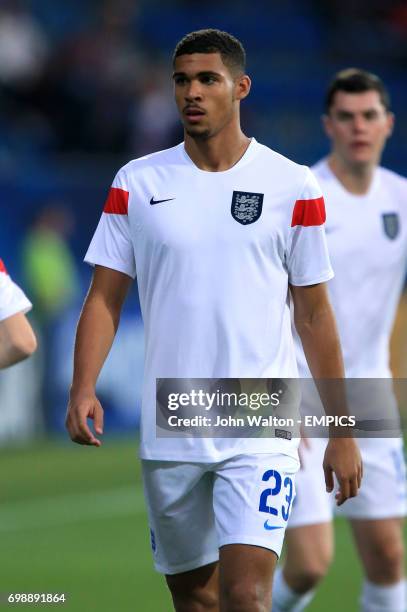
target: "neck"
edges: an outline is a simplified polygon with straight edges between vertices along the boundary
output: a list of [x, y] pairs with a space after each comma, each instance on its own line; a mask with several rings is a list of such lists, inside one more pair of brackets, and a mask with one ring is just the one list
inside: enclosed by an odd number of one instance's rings
[[347, 191], [356, 195], [365, 195], [369, 190], [372, 183], [375, 169], [378, 165], [375, 163], [355, 165], [348, 164], [334, 153], [332, 153], [328, 158], [328, 164], [332, 172]]
[[197, 167], [202, 170], [213, 172], [225, 171], [233, 167], [242, 157], [250, 144], [250, 140], [242, 131], [239, 124], [231, 129], [223, 129], [217, 134], [204, 139], [197, 138], [185, 133], [185, 149], [188, 155]]

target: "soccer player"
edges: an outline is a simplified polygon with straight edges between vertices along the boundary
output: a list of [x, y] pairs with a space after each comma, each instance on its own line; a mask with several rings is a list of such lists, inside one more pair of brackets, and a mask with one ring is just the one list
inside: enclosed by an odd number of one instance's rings
[[[347, 377], [377, 379], [379, 394], [391, 375], [389, 364], [389, 343], [397, 305], [402, 290], [407, 261], [407, 180], [378, 165], [387, 139], [392, 134], [394, 118], [390, 110], [389, 96], [382, 82], [377, 76], [358, 69], [346, 69], [335, 76], [327, 91], [324, 124], [325, 130], [331, 141], [331, 154], [313, 168], [324, 193], [327, 209], [326, 234], [335, 277], [329, 284], [329, 292], [338, 324]], [[401, 438], [363, 438], [358, 439], [364, 466], [364, 480], [358, 497], [347, 502], [340, 510], [351, 521], [354, 540], [366, 575], [360, 602], [361, 609], [367, 612], [406, 611], [403, 557], [402, 518], [405, 514], [406, 495], [404, 462]], [[325, 493], [322, 475], [319, 466], [325, 443], [320, 439], [308, 439], [302, 454], [303, 466], [297, 476], [297, 495], [286, 536], [287, 554], [284, 569], [276, 572], [273, 611], [304, 610], [312, 597], [314, 588], [327, 571], [333, 553], [332, 514], [333, 508], [331, 496]], [[390, 389], [385, 400], [385, 412], [382, 417], [397, 422], [397, 404]], [[302, 351], [298, 345], [299, 372], [303, 376], [309, 376]]]
[[0, 258], [0, 369], [8, 367], [30, 356], [36, 349], [37, 345], [35, 335], [25, 315], [32, 307], [32, 305], [23, 292], [11, 279], [2, 260]]
[[[271, 577], [279, 554], [294, 493], [294, 475], [299, 465], [295, 439], [272, 438], [156, 437], [156, 378], [264, 378], [297, 376], [297, 369], [291, 332], [288, 291], [294, 303], [297, 325], [315, 376], [340, 378], [343, 374], [339, 342], [324, 283], [332, 276], [324, 235], [324, 206], [320, 189], [309, 170], [290, 161], [248, 137], [241, 131], [239, 110], [250, 89], [250, 79], [245, 73], [245, 52], [240, 42], [226, 32], [203, 30], [188, 34], [178, 43], [173, 58], [175, 99], [184, 128], [185, 141], [178, 146], [131, 161], [118, 172], [85, 260], [95, 265], [93, 280], [78, 325], [67, 425], [71, 437], [76, 443], [100, 446], [104, 413], [95, 393], [96, 381], [117, 329], [122, 304], [136, 271], [145, 333], [145, 378], [143, 396], [140, 452], [155, 568], [166, 577], [177, 612], [232, 610], [251, 612], [268, 610], [271, 603]], [[336, 472], [340, 479], [339, 503], [356, 494], [361, 480], [361, 459], [354, 439], [331, 439], [325, 458], [329, 483]], [[94, 431], [87, 425], [87, 417], [94, 420]]]

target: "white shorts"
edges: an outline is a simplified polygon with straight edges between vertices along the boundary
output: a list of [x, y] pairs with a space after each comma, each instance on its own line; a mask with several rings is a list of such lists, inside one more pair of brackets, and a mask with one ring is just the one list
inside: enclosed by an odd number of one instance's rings
[[296, 477], [297, 494], [289, 522], [288, 528], [330, 522], [335, 514], [352, 519], [381, 519], [406, 516], [406, 472], [402, 440], [397, 438], [357, 438], [362, 455], [364, 474], [361, 487], [357, 496], [348, 500], [338, 508], [335, 502], [335, 493], [338, 489], [337, 483], [332, 494], [326, 493], [322, 464], [327, 443], [326, 439], [309, 439], [310, 448], [301, 448], [302, 465]]
[[280, 555], [286, 526], [295, 494], [294, 477], [300, 463], [292, 457], [280, 454], [238, 455], [219, 463], [195, 463], [146, 460], [142, 461], [143, 484], [147, 506], [155, 570], [165, 574], [176, 574], [200, 567], [218, 560], [220, 547], [229, 544], [244, 544], [260, 546], [271, 550]]

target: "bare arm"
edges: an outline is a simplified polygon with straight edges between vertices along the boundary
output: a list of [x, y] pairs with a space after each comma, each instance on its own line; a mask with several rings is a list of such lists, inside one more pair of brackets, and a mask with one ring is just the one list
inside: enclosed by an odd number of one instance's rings
[[407, 291], [405, 290], [402, 295], [398, 307], [396, 319], [394, 323], [391, 339], [390, 347], [391, 365], [391, 370], [394, 378], [407, 378], [407, 357], [405, 348], [407, 344]]
[[27, 358], [36, 350], [37, 346], [36, 338], [31, 326], [26, 317], [23, 313], [16, 313], [0, 322], [0, 369], [13, 365]]
[[[342, 356], [336, 324], [331, 305], [329, 301], [325, 282], [316, 285], [300, 287], [296, 286], [290, 286], [291, 293], [294, 305], [294, 323], [301, 340], [311, 372], [315, 378], [344, 378], [344, 370]], [[321, 350], [325, 353], [324, 360], [320, 359]]]
[[[298, 287], [294, 286], [290, 287], [294, 305], [294, 322], [302, 343], [305, 355], [312, 374], [316, 382], [326, 413], [333, 416], [347, 415], [345, 387], [341, 382], [344, 377], [344, 369], [339, 339], [334, 316], [328, 297], [326, 285], [322, 283], [312, 286]], [[332, 491], [334, 486], [333, 473], [335, 473], [340, 486], [340, 490], [336, 497], [339, 506], [347, 499], [356, 495], [361, 483], [362, 473], [362, 463], [358, 447], [353, 438], [334, 437], [335, 428], [332, 428], [324, 459], [325, 480], [328, 491]]]
[[101, 442], [97, 439], [88, 426], [87, 418], [93, 419], [95, 432], [100, 435], [103, 433], [103, 410], [95, 394], [96, 381], [112, 345], [119, 323], [122, 306], [132, 281], [130, 277], [120, 272], [96, 265], [90, 289], [84, 303], [77, 329], [74, 356], [74, 370], [66, 421], [66, 426], [73, 441], [82, 444], [100, 446]]

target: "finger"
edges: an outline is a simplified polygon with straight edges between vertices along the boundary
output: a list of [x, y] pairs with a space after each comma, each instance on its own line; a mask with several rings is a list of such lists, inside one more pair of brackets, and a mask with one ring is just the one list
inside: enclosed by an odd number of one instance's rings
[[73, 415], [69, 415], [67, 418], [66, 423], [66, 428], [72, 441], [79, 443], [82, 439], [82, 437], [80, 433], [79, 432], [79, 427], [76, 419], [71, 416]]
[[67, 418], [65, 422], [65, 428], [67, 431], [71, 439], [72, 439], [74, 434], [73, 429], [71, 422], [69, 418]]
[[363, 469], [362, 465], [361, 465], [358, 470], [358, 475], [357, 480], [358, 488], [360, 488], [361, 487], [363, 474]]
[[326, 490], [328, 492], [332, 492], [334, 485], [333, 472], [331, 467], [329, 466], [324, 466], [324, 474], [325, 478]]
[[100, 443], [96, 438], [87, 436], [82, 433], [75, 433], [71, 434], [71, 437], [72, 441], [78, 444], [83, 445], [94, 445], [99, 447]]
[[82, 439], [81, 429], [82, 429], [81, 419], [75, 411], [69, 408], [67, 415], [65, 425], [68, 432], [72, 440], [76, 442]]
[[349, 490], [350, 491], [349, 496], [352, 497], [356, 497], [358, 493], [358, 488], [359, 488], [357, 475], [349, 481]]
[[98, 404], [95, 406], [93, 420], [94, 418], [94, 428], [96, 433], [100, 435], [104, 434], [103, 433], [104, 418], [103, 411], [102, 407]]
[[90, 438], [84, 439], [82, 438], [80, 442], [79, 443], [83, 445], [86, 445], [100, 447], [102, 443], [100, 440], [93, 436], [89, 439]]
[[[92, 410], [87, 408], [85, 413], [83, 409], [69, 405], [66, 420], [66, 427], [72, 440], [78, 444], [100, 446], [102, 442], [96, 438], [90, 429], [87, 422], [87, 418], [89, 415], [93, 419]], [[100, 410], [104, 413], [102, 407], [99, 405]]]
[[340, 489], [339, 493], [340, 494], [336, 496], [338, 506], [342, 505], [349, 497], [350, 493], [350, 485], [349, 480], [344, 479], [339, 482]]
[[91, 445], [91, 443], [86, 439], [81, 436], [82, 435], [77, 434], [71, 438], [73, 442], [74, 442], [80, 445]]
[[84, 444], [99, 446], [101, 445], [101, 441], [96, 438], [85, 421], [80, 423], [79, 426], [78, 436], [82, 441], [83, 445]]
[[97, 447], [101, 446], [101, 442], [95, 438], [93, 441], [84, 440], [84, 439], [78, 437], [73, 439], [74, 442], [80, 445], [92, 446], [96, 446]]

